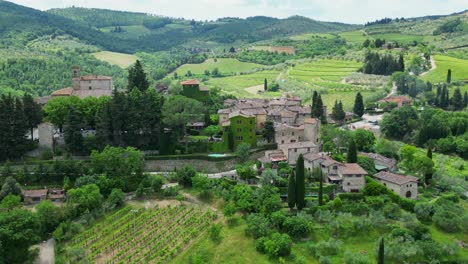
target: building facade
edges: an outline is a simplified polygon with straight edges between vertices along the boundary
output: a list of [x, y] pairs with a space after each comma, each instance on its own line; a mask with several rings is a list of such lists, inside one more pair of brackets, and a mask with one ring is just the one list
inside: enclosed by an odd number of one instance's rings
[[181, 82], [182, 88], [183, 88], [182, 93], [184, 96], [197, 100], [201, 102], [206, 103], [208, 99], [209, 90], [205, 87], [201, 87], [199, 81], [195, 79], [191, 79], [193, 80], [189, 80]]
[[418, 179], [415, 177], [396, 174], [384, 171], [382, 171], [374, 175], [374, 179], [375, 179], [386, 187], [390, 189], [397, 194], [402, 197], [410, 199], [416, 199], [418, 195]]

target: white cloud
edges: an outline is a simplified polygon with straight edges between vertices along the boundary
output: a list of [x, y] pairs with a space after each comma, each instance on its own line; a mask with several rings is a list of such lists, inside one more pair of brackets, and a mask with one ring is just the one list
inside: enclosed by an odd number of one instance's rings
[[244, 17], [259, 15], [279, 17], [283, 18], [293, 15], [301, 15], [319, 20], [352, 23], [361, 23], [385, 17], [410, 17], [458, 12], [468, 8], [467, 0], [368, 0], [245, 0], [116, 0], [10, 0], [13, 2], [42, 10], [74, 6], [99, 8], [143, 12], [174, 17], [194, 18], [200, 20], [209, 20], [227, 16]]

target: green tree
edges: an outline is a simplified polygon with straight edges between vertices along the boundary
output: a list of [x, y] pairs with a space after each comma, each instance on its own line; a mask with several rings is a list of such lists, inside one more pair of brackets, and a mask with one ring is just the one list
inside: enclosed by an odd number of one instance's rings
[[356, 95], [353, 110], [354, 114], [355, 114], [360, 117], [362, 117], [364, 113], [364, 107], [363, 98], [360, 92], [359, 91]]
[[21, 199], [21, 197], [17, 195], [9, 194], [1, 200], [0, 207], [0, 212], [3, 209], [8, 211], [14, 209], [14, 208], [18, 208], [22, 206]]
[[0, 200], [1, 200], [8, 195], [21, 195], [21, 190], [20, 186], [13, 177], [9, 176], [11, 177], [7, 177], [4, 182], [0, 191]]
[[162, 109], [163, 123], [169, 126], [176, 128], [182, 128], [182, 132], [185, 136], [186, 124], [192, 122], [202, 121], [203, 119], [204, 108], [201, 102], [184, 96], [177, 95], [175, 96], [171, 96], [164, 104]]
[[353, 133], [353, 138], [359, 151], [371, 152], [373, 149], [376, 140], [374, 134], [370, 131], [364, 129], [358, 128], [360, 129], [356, 129]]
[[220, 75], [219, 69], [217, 67], [213, 69], [212, 72], [212, 76], [217, 77]]
[[354, 139], [351, 139], [349, 143], [347, 155], [347, 162], [350, 163], [357, 163], [357, 149], [356, 144]]
[[70, 152], [79, 153], [83, 152], [83, 138], [81, 128], [82, 130], [83, 122], [82, 114], [83, 113], [72, 107], [71, 107], [68, 114], [66, 123], [65, 124], [64, 137], [67, 148]]
[[33, 131], [35, 127], [41, 123], [42, 119], [42, 111], [40, 105], [35, 102], [33, 97], [29, 94], [25, 94], [22, 99], [23, 101], [23, 110], [27, 125], [30, 131], [31, 138], [32, 142], [34, 140]]
[[300, 154], [297, 161], [296, 166], [296, 202], [297, 208], [299, 211], [303, 209], [305, 205], [305, 177], [304, 160], [302, 154]]
[[185, 186], [191, 187], [192, 185], [192, 180], [197, 174], [197, 173], [193, 167], [188, 165], [185, 165], [184, 167], [177, 171], [177, 172], [176, 176], [180, 185]]
[[24, 113], [23, 104], [21, 100], [10, 95], [2, 95], [0, 99], [0, 150], [0, 160], [12, 159], [21, 157], [27, 150], [26, 146], [27, 140], [25, 136], [29, 129]]
[[62, 132], [63, 127], [67, 120], [69, 113], [70, 109], [75, 108], [73, 109], [79, 110], [80, 108], [81, 101], [77, 96], [66, 97], [58, 96], [48, 101], [48, 103], [44, 106], [43, 110], [45, 114], [46, 121], [50, 122], [58, 127]]
[[405, 71], [404, 59], [403, 54], [400, 54], [399, 57], [398, 63], [399, 67], [398, 71], [403, 72]]
[[264, 80], [264, 91], [267, 91], [268, 89], [268, 83], [266, 77]]
[[323, 201], [323, 172], [320, 167], [319, 169], [318, 167], [319, 172], [317, 173], [319, 173], [318, 177], [319, 181], [319, 189], [318, 198], [319, 206], [322, 206], [324, 204]]
[[42, 233], [45, 236], [50, 233], [54, 231], [60, 223], [63, 217], [61, 209], [53, 204], [50, 200], [42, 200], [36, 207], [36, 214], [38, 218], [41, 227]]
[[242, 143], [238, 145], [236, 151], [236, 155], [240, 164], [245, 164], [250, 158], [250, 152], [251, 148], [250, 144], [246, 143]]
[[454, 110], [461, 110], [464, 108], [464, 104], [462, 95], [459, 87], [458, 86], [455, 90], [451, 99], [451, 104]]
[[128, 83], [127, 88], [129, 92], [136, 88], [143, 92], [144, 91], [146, 91], [149, 87], [149, 82], [148, 82], [146, 74], [140, 61], [138, 59], [133, 66], [129, 68], [128, 73]]
[[[323, 103], [320, 94], [317, 93], [316, 100], [315, 98], [314, 103], [312, 107], [312, 117], [317, 118], [322, 118], [323, 114], [324, 116], [323, 109]], [[315, 91], [314, 94], [315, 96]]]
[[378, 264], [384, 264], [384, 255], [385, 251], [384, 246], [384, 239], [383, 236], [380, 240], [378, 254]]
[[4, 263], [25, 263], [31, 256], [29, 252], [29, 248], [40, 241], [40, 224], [35, 214], [29, 210], [21, 209], [14, 209], [10, 211], [0, 211], [0, 239], [1, 243], [0, 248], [0, 260]]
[[[424, 176], [426, 186], [427, 185], [429, 185], [432, 178], [432, 171], [427, 172]], [[426, 155], [428, 159], [432, 160], [432, 150], [430, 146], [429, 146], [427, 150], [427, 154]]]
[[121, 189], [114, 188], [111, 192], [106, 201], [107, 206], [111, 209], [124, 205], [125, 201], [125, 194]]
[[467, 107], [468, 105], [468, 92], [466, 91], [465, 90], [464, 97], [464, 107]]
[[451, 69], [448, 69], [447, 74], [446, 82], [449, 84], [451, 83]]
[[418, 120], [418, 116], [416, 112], [413, 108], [409, 106], [399, 108], [395, 109], [389, 114], [385, 115], [381, 123], [381, 129], [384, 135], [388, 137], [398, 139], [400, 140], [404, 138], [404, 136], [409, 135], [414, 129], [416, 125], [416, 121]]
[[67, 193], [67, 206], [71, 206], [77, 208], [80, 213], [84, 212], [87, 210], [91, 211], [92, 210], [100, 207], [102, 203], [103, 199], [98, 186], [95, 184], [89, 184], [78, 188], [70, 189]]
[[288, 189], [288, 206], [291, 210], [294, 209], [294, 208], [296, 204], [296, 186], [295, 175], [294, 171], [292, 171], [289, 176]]
[[268, 120], [265, 123], [264, 128], [262, 134], [263, 134], [263, 138], [267, 140], [268, 143], [270, 143], [274, 141], [275, 137], [275, 131], [274, 124], [272, 121]]

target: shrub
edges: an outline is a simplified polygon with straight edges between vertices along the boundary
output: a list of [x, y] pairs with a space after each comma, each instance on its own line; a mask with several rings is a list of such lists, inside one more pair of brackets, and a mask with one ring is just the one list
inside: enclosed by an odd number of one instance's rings
[[209, 229], [210, 237], [213, 241], [218, 242], [222, 240], [221, 229], [222, 231], [222, 225], [220, 224], [213, 224]]
[[265, 251], [269, 256], [273, 257], [286, 256], [290, 255], [291, 251], [292, 241], [290, 237], [286, 234], [275, 233], [271, 236], [272, 237], [264, 242], [264, 247]]
[[249, 214], [247, 218], [247, 225], [246, 232], [248, 235], [252, 235], [255, 239], [259, 238], [263, 236], [267, 236], [270, 232], [271, 230], [270, 223], [269, 219], [261, 215], [257, 214]]
[[315, 244], [310, 245], [309, 247], [309, 251], [312, 255], [316, 257], [323, 256], [330, 256], [337, 255], [341, 246], [343, 243], [342, 241], [334, 239], [335, 238], [330, 238], [327, 240], [323, 240]]
[[434, 213], [434, 208], [433, 204], [429, 203], [417, 203], [414, 208], [415, 212], [417, 218], [422, 222], [428, 223], [432, 221], [432, 217]]
[[261, 238], [257, 239], [255, 245], [256, 243], [256, 250], [261, 253], [264, 254], [266, 253], [265, 246], [265, 242], [268, 241], [268, 237], [259, 237]]
[[344, 255], [345, 263], [346, 264], [370, 264], [371, 262], [368, 256], [363, 254], [351, 252], [352, 251], [346, 251]]
[[388, 203], [383, 207], [383, 211], [385, 216], [386, 217], [390, 219], [397, 219], [399, 216], [400, 218], [401, 212], [399, 206], [393, 203]]
[[44, 150], [41, 154], [41, 159], [44, 160], [51, 160], [53, 157], [53, 152], [50, 150]]
[[303, 214], [298, 214], [297, 216], [287, 217], [284, 222], [283, 225], [284, 230], [291, 236], [295, 238], [298, 238], [307, 237], [309, 233], [311, 230], [309, 223], [311, 219], [305, 215]]

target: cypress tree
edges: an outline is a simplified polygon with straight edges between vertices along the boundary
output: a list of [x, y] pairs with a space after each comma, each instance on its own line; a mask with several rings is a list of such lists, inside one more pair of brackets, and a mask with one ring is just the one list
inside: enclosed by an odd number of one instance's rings
[[129, 92], [135, 88], [139, 89], [140, 91], [144, 91], [148, 89], [149, 87], [149, 83], [147, 79], [147, 76], [143, 69], [141, 62], [138, 59], [133, 66], [128, 71], [128, 84], [127, 88]]
[[432, 91], [433, 86], [431, 82], [428, 81], [426, 84], [426, 91], [430, 91], [428, 92]]
[[316, 107], [317, 107], [316, 103], [317, 105], [317, 99], [318, 95], [317, 91], [314, 91], [312, 97], [312, 102], [311, 113], [311, 117], [316, 118], [317, 118], [319, 117], [314, 115], [317, 113]]
[[446, 82], [450, 84], [451, 82], [451, 69], [448, 69], [447, 75], [447, 79]]
[[268, 89], [268, 85], [266, 77], [264, 80], [264, 91], [267, 91]]
[[323, 204], [323, 173], [320, 167], [319, 170], [319, 189], [318, 198], [319, 206], [322, 206]]
[[[428, 185], [430, 184], [430, 180], [432, 179], [432, 173], [426, 173], [425, 176], [425, 184]], [[432, 161], [432, 151], [431, 146], [429, 146], [427, 152], [427, 157], [431, 159]]]
[[446, 85], [443, 85], [443, 87], [441, 93], [439, 106], [442, 108], [446, 108], [448, 106], [448, 102], [447, 98], [448, 92]]
[[337, 121], [338, 121], [339, 117], [339, 112], [338, 114], [339, 110], [338, 102], [339, 101], [335, 100], [334, 106], [333, 106], [331, 115], [334, 120]]
[[33, 97], [29, 94], [25, 94], [22, 99], [23, 101], [23, 107], [26, 123], [30, 131], [31, 137], [31, 141], [35, 140], [34, 139], [33, 134], [34, 127], [35, 127], [40, 124], [42, 120], [42, 116], [41, 107], [35, 102]]
[[70, 152], [82, 152], [83, 148], [83, 139], [81, 131], [82, 126], [83, 122], [82, 113], [74, 108], [70, 106], [69, 114], [67, 120], [65, 124], [64, 139], [67, 147]]
[[464, 107], [467, 107], [468, 105], [468, 92], [465, 91], [464, 96]]
[[299, 211], [303, 209], [305, 205], [305, 177], [304, 164], [304, 160], [302, 154], [300, 154], [297, 161], [296, 166], [296, 202], [297, 208]]
[[294, 171], [292, 171], [289, 177], [288, 190], [288, 206], [291, 210], [295, 207], [296, 203], [296, 184]]
[[351, 139], [349, 143], [348, 151], [347, 156], [347, 162], [350, 163], [357, 163], [357, 149], [356, 144], [354, 140], [355, 139]]
[[451, 100], [451, 105], [452, 105], [454, 110], [460, 110], [464, 108], [464, 103], [463, 98], [461, 93], [460, 88], [457, 87], [455, 90]]
[[360, 92], [359, 91], [356, 95], [353, 110], [354, 114], [355, 114], [360, 117], [362, 117], [364, 113], [364, 109], [363, 98]]
[[399, 55], [398, 68], [399, 68], [398, 71], [404, 72], [405, 68], [404, 63], [404, 59], [402, 54]]
[[380, 241], [378, 255], [378, 264], [384, 264], [384, 238], [382, 237]]
[[99, 149], [100, 150], [104, 149], [106, 145], [110, 145], [112, 141], [112, 134], [113, 130], [112, 127], [111, 122], [110, 103], [106, 102], [101, 109], [100, 108], [96, 114], [96, 129], [95, 136], [98, 150]]
[[322, 118], [324, 116], [323, 109], [323, 103], [320, 94], [317, 94], [317, 97], [315, 101], [315, 105], [312, 110], [313, 112], [313, 117], [318, 118]]

